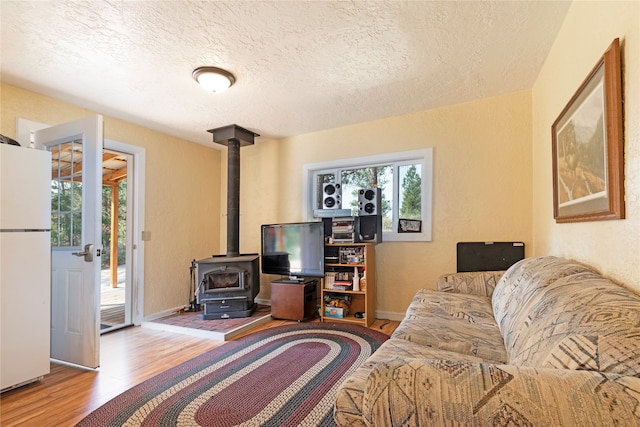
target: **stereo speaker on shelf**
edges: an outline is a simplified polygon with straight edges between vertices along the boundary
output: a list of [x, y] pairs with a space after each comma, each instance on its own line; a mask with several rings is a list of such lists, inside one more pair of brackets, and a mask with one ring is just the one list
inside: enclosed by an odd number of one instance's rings
[[323, 223], [324, 227], [324, 233], [325, 243], [329, 241], [331, 237], [332, 239], [332, 222], [333, 218], [329, 217], [322, 217], [321, 219]]
[[358, 216], [370, 216], [381, 215], [381, 192], [380, 188], [366, 188], [358, 190]]
[[360, 216], [358, 217], [356, 234], [358, 242], [365, 243], [382, 243], [382, 215], [373, 215], [371, 216]]
[[341, 209], [341, 185], [337, 183], [323, 183], [323, 188], [322, 209]]
[[378, 188], [366, 188], [358, 190], [358, 226], [357, 237], [360, 242], [371, 242], [380, 243], [382, 240], [382, 219], [381, 190]]

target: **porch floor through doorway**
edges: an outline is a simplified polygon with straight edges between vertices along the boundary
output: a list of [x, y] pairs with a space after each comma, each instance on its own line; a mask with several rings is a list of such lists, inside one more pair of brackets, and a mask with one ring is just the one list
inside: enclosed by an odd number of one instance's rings
[[110, 269], [105, 269], [101, 270], [101, 285], [100, 316], [101, 330], [125, 323], [125, 298], [126, 284], [125, 275], [126, 267], [123, 265], [118, 267], [117, 287], [112, 287], [110, 279]]

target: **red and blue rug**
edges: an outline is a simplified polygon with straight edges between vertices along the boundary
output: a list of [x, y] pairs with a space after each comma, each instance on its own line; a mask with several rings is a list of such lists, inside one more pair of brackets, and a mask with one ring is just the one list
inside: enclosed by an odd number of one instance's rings
[[341, 323], [314, 323], [281, 326], [263, 330], [223, 345], [141, 383], [113, 399], [90, 414], [76, 426], [81, 427], [122, 426], [217, 426], [334, 426], [333, 405], [337, 386], [356, 369], [389, 337], [385, 334], [360, 326]]

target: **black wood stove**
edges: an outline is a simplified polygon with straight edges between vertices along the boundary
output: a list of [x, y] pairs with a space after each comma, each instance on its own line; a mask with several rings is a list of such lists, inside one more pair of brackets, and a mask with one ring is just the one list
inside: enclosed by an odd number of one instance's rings
[[254, 145], [254, 138], [259, 135], [236, 125], [230, 125], [223, 127], [209, 130], [213, 135], [213, 142], [228, 146], [227, 224], [227, 255], [220, 255], [196, 261], [196, 274], [198, 286], [196, 291], [198, 303], [204, 305], [204, 313], [201, 317], [206, 320], [245, 317], [249, 317], [255, 311], [256, 305], [254, 300], [260, 290], [259, 263], [259, 254], [239, 254], [239, 204], [240, 164], [240, 146]]

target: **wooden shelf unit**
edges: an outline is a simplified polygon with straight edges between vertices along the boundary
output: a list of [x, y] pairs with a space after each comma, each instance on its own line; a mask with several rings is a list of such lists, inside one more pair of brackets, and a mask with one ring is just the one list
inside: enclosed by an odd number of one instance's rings
[[[325, 245], [325, 278], [321, 294], [321, 321], [326, 322], [343, 322], [354, 323], [369, 326], [375, 321], [376, 286], [375, 243], [335, 243]], [[328, 284], [326, 273], [336, 272], [352, 277], [356, 266], [360, 278], [365, 274], [366, 280], [366, 286], [359, 291], [331, 289], [327, 288]], [[351, 304], [348, 315], [342, 318], [331, 317], [325, 315], [325, 306], [324, 297], [328, 294], [334, 294], [338, 296], [351, 296]], [[361, 319], [354, 316], [355, 312], [363, 312], [366, 316]], [[343, 256], [349, 252], [356, 252], [351, 258]]]

